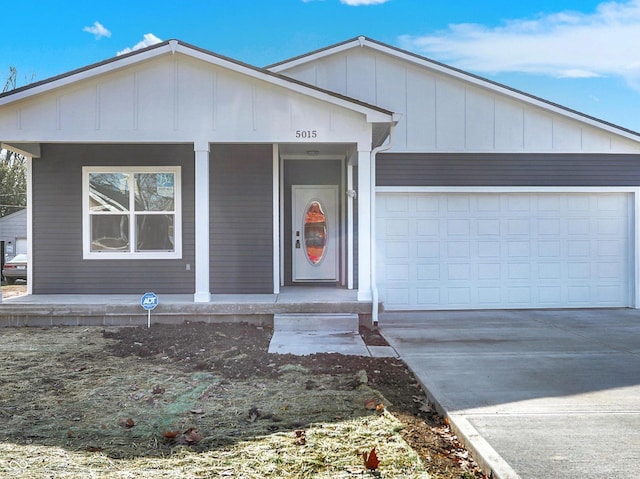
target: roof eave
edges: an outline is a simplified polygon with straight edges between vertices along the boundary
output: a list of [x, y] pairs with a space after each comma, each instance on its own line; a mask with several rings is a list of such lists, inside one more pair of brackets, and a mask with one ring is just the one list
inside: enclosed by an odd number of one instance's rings
[[173, 47], [171, 40], [139, 50], [118, 56], [46, 79], [0, 94], [0, 106], [14, 102], [59, 88], [66, 85], [112, 71], [149, 59], [171, 52]]
[[630, 139], [634, 141], [640, 141], [640, 132], [635, 131], [592, 116], [494, 81], [459, 69], [414, 53], [362, 36], [271, 65], [265, 68], [275, 72], [279, 72], [332, 55], [339, 52], [358, 47], [368, 47], [386, 54], [400, 58], [421, 66], [425, 66], [440, 73], [486, 88], [558, 114]]
[[354, 110], [365, 115], [368, 122], [393, 122], [393, 112], [337, 93], [322, 89], [274, 72], [247, 64], [177, 40], [169, 40], [159, 44], [119, 56], [28, 85], [0, 94], [0, 106], [15, 102], [83, 80], [88, 79], [163, 55], [179, 53], [244, 74], [250, 77], [258, 79], [349, 109]]

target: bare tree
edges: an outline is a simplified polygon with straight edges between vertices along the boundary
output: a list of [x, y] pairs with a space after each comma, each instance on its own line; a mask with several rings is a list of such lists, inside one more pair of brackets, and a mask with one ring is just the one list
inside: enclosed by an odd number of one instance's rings
[[17, 70], [15, 67], [11, 66], [10, 65], [9, 70], [10, 72], [6, 82], [2, 91], [3, 93], [14, 89], [17, 87]]
[[[0, 152], [0, 217], [17, 211], [22, 208], [26, 207], [26, 160], [24, 156], [9, 150], [2, 149]], [[17, 69], [13, 66], [9, 66], [9, 75], [2, 91], [3, 93], [17, 88]]]
[[26, 207], [26, 202], [27, 198], [26, 191], [26, 160], [24, 156], [8, 150], [0, 150], [0, 218]]

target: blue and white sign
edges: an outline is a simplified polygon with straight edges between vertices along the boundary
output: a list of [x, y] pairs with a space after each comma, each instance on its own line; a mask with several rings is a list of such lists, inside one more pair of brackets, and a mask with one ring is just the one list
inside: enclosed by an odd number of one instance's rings
[[174, 173], [157, 173], [157, 192], [160, 196], [172, 198], [174, 195]]
[[159, 302], [158, 296], [152, 292], [146, 292], [141, 298], [141, 305], [145, 310], [149, 311], [154, 309], [158, 306]]

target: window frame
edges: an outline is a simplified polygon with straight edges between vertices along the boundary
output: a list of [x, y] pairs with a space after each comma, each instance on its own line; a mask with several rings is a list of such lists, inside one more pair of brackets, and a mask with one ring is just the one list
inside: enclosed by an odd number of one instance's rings
[[[146, 259], [182, 259], [182, 239], [181, 166], [84, 166], [82, 170], [82, 225], [83, 259], [119, 260]], [[129, 211], [120, 213], [129, 216], [129, 225], [131, 236], [129, 251], [91, 251], [91, 215], [89, 198], [90, 190], [89, 178], [91, 173], [119, 173], [131, 175], [132, 179], [135, 174], [170, 173], [174, 174], [174, 210], [165, 212], [174, 216], [174, 251], [135, 251], [136, 239], [135, 235], [136, 223], [136, 214], [141, 214], [133, 208], [134, 190], [130, 187]], [[154, 212], [155, 215], [163, 212]]]

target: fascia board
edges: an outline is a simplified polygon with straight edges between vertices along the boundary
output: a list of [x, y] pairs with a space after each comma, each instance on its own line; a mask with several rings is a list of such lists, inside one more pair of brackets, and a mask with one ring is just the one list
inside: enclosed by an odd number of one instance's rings
[[475, 85], [529, 104], [538, 108], [572, 119], [635, 141], [640, 141], [640, 133], [624, 128], [553, 103], [534, 96], [508, 87], [492, 81], [435, 61], [377, 43], [365, 39], [365, 44], [369, 47], [386, 54], [418, 65], [471, 84]]
[[640, 133], [605, 121], [512, 88], [476, 75], [416, 54], [363, 37], [353, 40], [301, 56], [267, 67], [270, 71], [279, 72], [301, 65], [353, 48], [360, 48], [365, 46], [385, 54], [411, 63], [459, 80], [509, 97], [547, 111], [594, 127], [640, 143]]
[[178, 44], [176, 51], [186, 55], [236, 72], [240, 74], [278, 86], [331, 104], [364, 114], [368, 122], [373, 123], [379, 122], [388, 123], [396, 122], [393, 112], [371, 105], [367, 105], [360, 101], [330, 92], [282, 75], [238, 62], [197, 49], [188, 45]]
[[357, 47], [362, 47], [366, 42], [359, 39], [356, 39], [328, 48], [316, 51], [310, 54], [302, 55], [286, 61], [265, 67], [268, 70], [277, 73], [279, 73], [285, 70], [323, 58], [327, 56]]
[[364, 40], [367, 46], [384, 53], [436, 71], [440, 73], [512, 98], [559, 115], [566, 117], [632, 140], [640, 142], [640, 133], [607, 122], [534, 96], [508, 87], [492, 81], [435, 61], [431, 60], [394, 48], [388, 47], [380, 43]]
[[118, 57], [90, 66], [51, 78], [38, 83], [20, 88], [0, 96], [0, 107], [21, 100], [26, 99], [83, 80], [88, 79], [154, 58], [162, 55], [180, 53], [242, 74], [246, 76], [261, 80], [344, 108], [364, 114], [368, 122], [393, 122], [393, 112], [317, 88], [287, 77], [256, 67], [250, 66], [174, 40], [170, 40], [159, 45]]
[[53, 78], [45, 80], [34, 85], [28, 85], [10, 92], [5, 96], [0, 96], [0, 106], [8, 104], [44, 93], [83, 80], [88, 79], [126, 67], [167, 53], [171, 51], [172, 47], [168, 42], [157, 47], [123, 56], [114, 58], [98, 64], [69, 72]]

